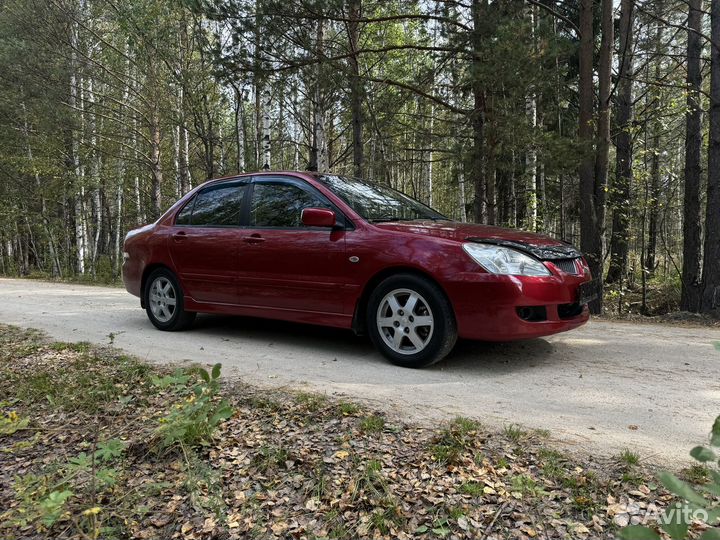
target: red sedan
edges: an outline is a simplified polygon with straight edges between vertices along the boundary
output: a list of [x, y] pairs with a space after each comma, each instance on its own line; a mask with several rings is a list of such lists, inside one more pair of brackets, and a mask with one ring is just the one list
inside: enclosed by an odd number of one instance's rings
[[501, 341], [540, 337], [576, 328], [589, 320], [587, 303], [597, 295], [584, 257], [570, 245], [538, 234], [481, 225], [454, 222], [421, 203], [389, 187], [336, 175], [302, 172], [267, 172], [209, 181], [185, 195], [155, 223], [129, 232], [124, 243], [123, 277], [127, 290], [140, 298], [150, 320], [160, 330], [179, 330], [189, 326], [198, 312], [243, 315], [345, 328], [368, 334], [378, 349], [395, 364], [419, 368], [437, 362], [450, 352], [458, 337], [478, 340]]

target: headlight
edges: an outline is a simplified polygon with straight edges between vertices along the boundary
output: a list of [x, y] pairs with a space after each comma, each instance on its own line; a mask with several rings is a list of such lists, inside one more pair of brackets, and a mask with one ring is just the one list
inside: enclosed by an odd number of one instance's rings
[[539, 261], [519, 251], [509, 248], [501, 246], [489, 244], [475, 243], [463, 243], [463, 250], [476, 262], [486, 270], [491, 273], [505, 275], [540, 276], [548, 276], [552, 273]]

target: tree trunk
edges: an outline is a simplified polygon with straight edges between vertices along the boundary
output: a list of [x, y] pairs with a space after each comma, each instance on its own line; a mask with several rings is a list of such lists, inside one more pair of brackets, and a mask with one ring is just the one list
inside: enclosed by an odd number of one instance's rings
[[485, 122], [486, 107], [485, 90], [481, 78], [481, 70], [483, 47], [483, 26], [487, 12], [487, 0], [472, 0], [471, 11], [473, 24], [472, 37], [473, 56], [472, 82], [472, 89], [474, 106], [471, 114], [472, 138], [472, 144], [470, 164], [470, 175], [474, 191], [473, 218], [476, 223], [484, 223], [486, 219]]
[[[612, 0], [603, 0], [601, 21], [602, 37], [598, 73], [599, 88], [598, 95], [597, 146], [594, 155], [594, 163], [592, 157], [586, 157], [580, 168], [581, 218], [581, 248], [587, 258], [593, 276], [600, 281], [601, 287], [603, 276], [603, 239], [605, 204], [605, 192], [607, 179], [610, 139], [610, 104], [613, 33]], [[593, 0], [582, 0], [580, 19], [581, 42], [580, 49], [580, 138], [587, 145], [586, 150], [592, 147], [592, 104], [593, 100], [592, 75], [592, 56], [593, 50], [592, 25]], [[599, 314], [602, 310], [602, 295], [590, 304], [590, 311]]]
[[174, 126], [173, 133], [173, 142], [175, 177], [175, 198], [179, 199], [182, 193], [182, 186], [181, 171], [180, 156], [181, 152], [180, 147], [181, 143], [180, 138], [180, 132], [181, 128], [178, 122], [178, 124]]
[[[140, 180], [137, 167], [136, 166], [133, 185], [134, 195], [134, 200], [136, 208], [136, 225], [143, 225], [146, 221], [146, 217], [143, 205], [143, 200], [141, 190]], [[137, 135], [137, 120], [134, 116], [133, 121], [132, 140], [133, 156], [136, 163], [139, 161], [139, 157]]]
[[[324, 103], [322, 91], [323, 76], [322, 75], [322, 63], [318, 62], [315, 68], [313, 84], [312, 115], [312, 133], [311, 152], [308, 167], [309, 170], [324, 172], [329, 168], [325, 126]], [[322, 58], [323, 52], [324, 26], [324, 20], [319, 20], [317, 24], [317, 31], [315, 47], [318, 58]]]
[[460, 221], [464, 223], [467, 222], [466, 198], [465, 193], [465, 185], [464, 172], [461, 170], [457, 173], [458, 177], [458, 202], [460, 210]]
[[[527, 207], [526, 213], [527, 221], [522, 225], [525, 229], [533, 231], [537, 230], [537, 192], [536, 188], [537, 182], [537, 153], [534, 140], [537, 127], [537, 99], [535, 87], [531, 86], [528, 90], [525, 97], [525, 110], [531, 141], [527, 149], [525, 157], [525, 203]], [[529, 5], [529, 13], [531, 47], [534, 51], [536, 47], [537, 5]]]
[[[602, 34], [598, 70], [598, 98], [597, 139], [595, 170], [594, 203], [597, 222], [597, 247], [598, 265], [594, 273], [602, 283], [603, 276], [603, 242], [605, 227], [606, 193], [609, 164], [611, 99], [612, 81], [612, 57], [614, 42], [613, 0], [602, 0], [601, 30]], [[602, 295], [590, 306], [595, 312], [600, 313], [602, 309]]]
[[[602, 269], [602, 250], [599, 217], [596, 210], [593, 141], [594, 90], [593, 85], [593, 51], [594, 47], [593, 26], [593, 0], [581, 0], [580, 12], [579, 89], [579, 122], [578, 133], [584, 157], [579, 166], [581, 248], [585, 255], [595, 278], [600, 276]], [[599, 312], [598, 305], [591, 306], [593, 312]]]
[[236, 168], [238, 173], [241, 173], [245, 171], [245, 122], [244, 97], [241, 88], [235, 86], [235, 127], [236, 149]]
[[689, 8], [687, 40], [687, 77], [688, 91], [687, 98], [684, 182], [683, 226], [683, 251], [682, 288], [680, 308], [687, 311], [696, 311], [700, 308], [701, 258], [700, 187], [701, 181], [702, 113], [701, 96], [702, 82], [701, 63], [702, 43], [700, 34], [702, 27], [702, 0], [689, 0]]
[[[80, 135], [73, 133], [71, 146], [72, 160], [76, 187], [74, 195], [74, 215], [76, 254], [76, 272], [81, 275], [85, 274], [85, 261], [87, 254], [87, 240], [84, 207], [84, 168], [81, 162], [79, 153], [80, 143], [78, 139]], [[77, 56], [75, 51], [79, 45], [78, 23], [74, 22], [71, 29], [71, 41], [72, 45], [71, 60], [71, 74], [69, 104], [75, 110], [80, 110], [81, 130], [84, 105], [81, 89], [83, 84], [82, 79], [78, 74]]]
[[[650, 180], [650, 194], [648, 210], [648, 234], [645, 261], [643, 270], [649, 278], [656, 270], [656, 258], [661, 191], [660, 186], [660, 155], [662, 127], [661, 120], [663, 98], [660, 87], [655, 87], [651, 89], [652, 102], [655, 109], [654, 117], [650, 123], [651, 134], [650, 143], [652, 150]], [[664, 24], [658, 21], [655, 36], [655, 50], [657, 58], [662, 58], [664, 46], [663, 42]], [[659, 59], [655, 64], [654, 80], [661, 80], [661, 64]], [[657, 9], [662, 13], [663, 5], [663, 0], [658, 0]]]
[[[658, 119], [653, 119], [650, 123], [651, 134], [650, 135], [650, 147], [653, 149], [651, 157], [650, 174], [650, 185], [648, 205], [648, 234], [644, 269], [643, 270], [650, 277], [654, 272], [656, 268], [656, 258], [658, 231], [659, 213], [659, 199], [661, 195], [660, 186], [660, 160], [661, 126]], [[658, 91], [656, 96], [655, 103], [657, 104], [660, 96]], [[659, 74], [659, 69], [655, 72]], [[657, 115], [661, 112], [657, 110]]]
[[94, 232], [91, 245], [90, 270], [91, 274], [95, 279], [96, 273], [96, 267], [99, 254], [103, 219], [102, 194], [102, 183], [100, 178], [102, 167], [101, 161], [102, 157], [98, 148], [98, 131], [94, 85], [94, 79], [90, 76], [87, 80], [88, 126], [91, 150], [90, 155], [91, 162], [90, 169], [90, 179], [92, 186], [92, 213], [95, 217]]
[[720, 1], [711, 1], [711, 56], [708, 161], [707, 197], [706, 208], [704, 253], [703, 274], [703, 293], [701, 311], [705, 313], [717, 313], [720, 309]]
[[632, 169], [632, 161], [633, 153], [631, 132], [633, 117], [632, 78], [633, 72], [633, 0], [622, 0], [619, 30], [620, 60], [617, 104], [616, 173], [612, 196], [614, 200], [613, 219], [610, 249], [610, 263], [607, 275], [607, 283], [614, 283], [621, 280], [627, 272], [630, 210], [630, 194], [633, 176]]
[[359, 48], [359, 20], [362, 15], [362, 0], [348, 0], [348, 31], [350, 51], [349, 61], [350, 67], [350, 105], [352, 121], [353, 167], [355, 177], [362, 177], [364, 164], [363, 147], [363, 122], [362, 109], [363, 85], [359, 68], [359, 59], [356, 53]]
[[153, 213], [153, 218], [156, 219], [161, 215], [162, 203], [162, 190], [163, 174], [161, 160], [161, 138], [159, 113], [156, 108], [152, 111], [151, 124], [151, 163], [150, 163], [152, 179], [151, 186], [151, 202]]
[[263, 83], [262, 116], [262, 170], [270, 170], [271, 166], [271, 133], [270, 110], [272, 103], [272, 97], [269, 85]]

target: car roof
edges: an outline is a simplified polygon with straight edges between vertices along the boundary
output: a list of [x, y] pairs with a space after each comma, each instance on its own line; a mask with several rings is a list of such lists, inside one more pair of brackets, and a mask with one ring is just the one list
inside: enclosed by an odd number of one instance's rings
[[271, 171], [262, 171], [241, 173], [214, 178], [207, 180], [199, 185], [207, 185], [211, 183], [219, 183], [225, 181], [230, 181], [239, 178], [257, 176], [274, 176], [286, 174], [287, 175], [311, 177], [315, 178], [327, 173], [321, 173], [317, 171], [285, 170], [275, 170]]

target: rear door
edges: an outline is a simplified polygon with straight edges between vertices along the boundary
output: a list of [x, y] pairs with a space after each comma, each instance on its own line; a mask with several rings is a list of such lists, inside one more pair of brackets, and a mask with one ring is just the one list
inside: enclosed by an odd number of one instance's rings
[[239, 248], [243, 235], [240, 226], [240, 219], [249, 189], [248, 181], [235, 181], [210, 186], [198, 192], [194, 198], [179, 212], [169, 240], [170, 244], [170, 252], [186, 294], [199, 302], [231, 304], [237, 303], [237, 285]]
[[[345, 256], [345, 217], [327, 198], [306, 182], [288, 177], [263, 177], [253, 180], [243, 243], [239, 260], [239, 298], [243, 305], [307, 312], [339, 314], [347, 310], [346, 290], [348, 265]], [[305, 227], [300, 220], [303, 208], [319, 208], [334, 209], [342, 226], [337, 228]]]

